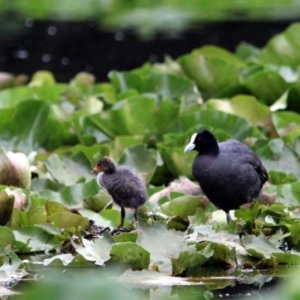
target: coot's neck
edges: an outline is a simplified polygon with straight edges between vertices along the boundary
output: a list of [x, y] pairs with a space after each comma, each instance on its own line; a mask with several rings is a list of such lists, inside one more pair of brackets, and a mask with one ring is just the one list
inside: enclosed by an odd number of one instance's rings
[[103, 172], [106, 174], [111, 174], [115, 173], [116, 169], [116, 167], [113, 162], [109, 162], [106, 167], [105, 171]]
[[201, 142], [201, 146], [197, 149], [200, 155], [202, 154], [217, 155], [219, 154], [219, 146], [217, 141], [214, 136], [212, 136], [208, 139], [203, 139]]

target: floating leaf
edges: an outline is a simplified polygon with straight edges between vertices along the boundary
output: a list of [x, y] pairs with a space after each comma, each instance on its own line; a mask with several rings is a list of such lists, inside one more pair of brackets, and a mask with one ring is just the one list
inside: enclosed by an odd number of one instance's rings
[[195, 272], [197, 272], [202, 265], [213, 255], [214, 251], [210, 249], [210, 245], [206, 245], [208, 246], [201, 251], [195, 251], [195, 247], [190, 247], [189, 251], [185, 251], [181, 252], [178, 258], [172, 258], [171, 261], [172, 261], [173, 273], [172, 275], [175, 276], [181, 275], [183, 273], [188, 274], [186, 275], [190, 276]]
[[30, 209], [27, 211], [19, 211], [18, 209], [14, 209], [11, 222], [12, 224], [12, 228], [15, 229], [21, 228], [25, 226], [32, 225], [36, 225], [44, 223], [46, 223], [47, 219], [47, 213], [45, 207], [40, 206], [38, 207], [34, 207]]
[[2, 226], [0, 226], [0, 237], [1, 235], [0, 243], [0, 247], [3, 248], [4, 248], [9, 245], [12, 247], [14, 245], [15, 241], [15, 237], [13, 233], [9, 228]]
[[[138, 226], [138, 237], [137, 244], [142, 247], [150, 253], [150, 264], [149, 268], [152, 269], [156, 266], [160, 272], [167, 274], [172, 274], [172, 267], [171, 258], [177, 258], [182, 251], [187, 251], [188, 249], [187, 242], [186, 242], [182, 233], [174, 230], [168, 230], [164, 224], [159, 223], [155, 222], [152, 226]], [[159, 240], [159, 243], [154, 242]]]
[[79, 245], [75, 244], [77, 243], [72, 242], [72, 244], [77, 252], [83, 256], [86, 260], [95, 262], [96, 265], [104, 265], [105, 262], [110, 259], [110, 253], [112, 246], [111, 242], [107, 240], [107, 239], [103, 237], [104, 238], [98, 238], [91, 241], [88, 240], [83, 238], [82, 240], [83, 246]]
[[283, 253], [280, 249], [276, 248], [265, 236], [264, 234], [260, 233], [257, 237], [252, 235], [246, 236], [242, 238], [242, 244], [245, 248], [248, 253], [254, 257], [261, 259], [268, 259], [272, 257], [274, 252], [275, 253]]
[[48, 217], [48, 221], [60, 228], [65, 228], [74, 227], [76, 228], [80, 226], [81, 227], [85, 227], [88, 223], [88, 219], [79, 215], [68, 212], [61, 212], [52, 215]]
[[89, 162], [84, 155], [76, 154], [78, 155], [72, 156], [69, 154], [64, 154], [61, 156], [54, 154], [49, 156], [45, 163], [47, 169], [51, 174], [54, 179], [66, 185], [71, 185], [76, 183], [83, 179], [91, 180], [94, 177], [90, 173], [91, 166]]
[[145, 184], [148, 184], [151, 180], [153, 176], [157, 166], [156, 160], [157, 154], [155, 150], [151, 149], [147, 149], [146, 145], [143, 144], [141, 145], [132, 146], [126, 149], [120, 159], [120, 164], [122, 164], [130, 166], [142, 175], [145, 180]]
[[35, 226], [26, 226], [14, 231], [13, 232], [15, 236], [16, 242], [17, 252], [43, 252], [47, 250], [51, 250], [60, 246], [59, 242], [57, 240], [54, 235], [50, 234], [42, 228]]
[[111, 260], [123, 263], [128, 266], [133, 270], [138, 270], [147, 269], [150, 262], [150, 256], [149, 252], [144, 249], [140, 246], [132, 242], [122, 242], [120, 243], [113, 243], [112, 247], [110, 255], [111, 255]]
[[239, 82], [239, 74], [240, 70], [243, 66], [243, 62], [226, 50], [213, 46], [204, 46], [204, 47], [194, 50], [189, 54], [182, 56], [178, 59], [179, 64], [180, 64], [187, 76], [195, 81], [201, 90], [208, 91], [216, 91], [237, 85]]

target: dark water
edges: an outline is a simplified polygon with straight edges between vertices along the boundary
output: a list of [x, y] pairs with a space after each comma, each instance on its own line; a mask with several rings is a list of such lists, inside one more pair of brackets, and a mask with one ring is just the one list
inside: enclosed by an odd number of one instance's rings
[[152, 40], [142, 40], [133, 32], [107, 32], [100, 29], [95, 21], [79, 22], [59, 22], [35, 21], [28, 19], [10, 26], [4, 22], [0, 23], [1, 30], [0, 41], [0, 70], [14, 74], [23, 73], [30, 75], [40, 69], [52, 71], [58, 81], [67, 82], [77, 73], [81, 71], [87, 71], [93, 73], [99, 81], [106, 81], [108, 72], [113, 69], [118, 70], [129, 70], [140, 66], [147, 61], [154, 62], [162, 62], [167, 54], [175, 59], [181, 55], [189, 52], [193, 49], [208, 44], [218, 45], [233, 52], [241, 40], [262, 48], [272, 36], [286, 29], [290, 22], [285, 21], [279, 22], [221, 22], [196, 24], [179, 36], [170, 38], [158, 33]]

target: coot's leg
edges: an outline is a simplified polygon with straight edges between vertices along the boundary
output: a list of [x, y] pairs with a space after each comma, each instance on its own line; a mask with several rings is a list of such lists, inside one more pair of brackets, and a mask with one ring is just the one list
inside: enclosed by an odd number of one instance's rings
[[119, 228], [123, 228], [124, 226], [125, 211], [124, 207], [121, 207], [121, 225], [120, 223]]
[[224, 213], [226, 213], [227, 224], [228, 222], [228, 225], [231, 221], [231, 217], [229, 211]]
[[137, 207], [134, 212], [134, 217], [137, 224], [138, 209]]

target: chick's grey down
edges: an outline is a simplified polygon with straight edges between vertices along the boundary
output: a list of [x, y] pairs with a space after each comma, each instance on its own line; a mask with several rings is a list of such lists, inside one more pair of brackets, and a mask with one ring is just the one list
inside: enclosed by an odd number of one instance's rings
[[100, 159], [92, 171], [100, 172], [97, 178], [98, 184], [105, 188], [112, 198], [115, 203], [121, 207], [121, 222], [118, 228], [123, 228], [124, 224], [125, 210], [124, 208], [135, 208], [134, 216], [136, 221], [137, 221], [138, 208], [146, 202], [147, 198], [147, 194], [145, 186], [143, 182], [139, 176], [135, 174], [132, 170], [125, 166], [116, 166], [109, 157], [104, 157]]
[[116, 168], [115, 172], [111, 173], [105, 173], [100, 174], [99, 179], [100, 185], [104, 187], [111, 196], [114, 202], [121, 207], [132, 208], [136, 209], [147, 201], [147, 196], [144, 185], [140, 178], [135, 175], [131, 170], [126, 167], [121, 166]]
[[243, 204], [253, 201], [258, 197], [262, 189], [263, 185], [268, 179], [268, 174], [261, 161], [258, 157], [252, 150], [242, 143], [236, 140], [228, 140], [224, 142], [218, 143], [214, 136], [207, 130], [194, 134], [189, 144], [185, 147], [185, 152], [192, 150], [198, 151], [193, 164], [192, 171], [193, 175], [200, 185], [204, 193], [213, 204], [225, 211], [228, 223], [230, 220], [229, 210], [237, 209]]

